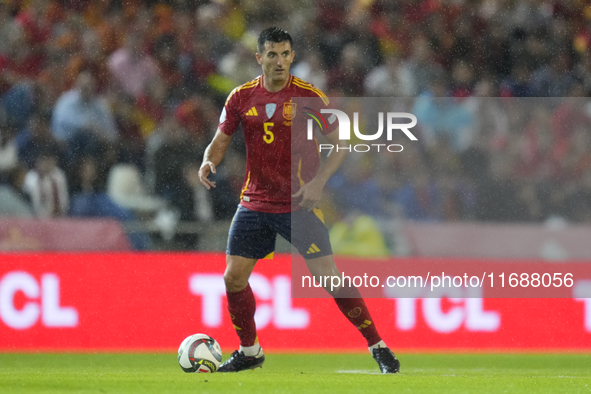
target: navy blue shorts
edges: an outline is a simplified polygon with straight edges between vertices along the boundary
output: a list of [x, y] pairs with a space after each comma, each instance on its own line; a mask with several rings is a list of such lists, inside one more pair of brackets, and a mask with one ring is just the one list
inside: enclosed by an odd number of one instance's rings
[[328, 231], [318, 214], [313, 211], [301, 210], [289, 213], [269, 213], [252, 211], [240, 205], [234, 216], [229, 232], [228, 243], [226, 254], [256, 259], [260, 259], [271, 256], [275, 249], [276, 237], [278, 233], [293, 245], [305, 259], [310, 259], [325, 256], [332, 254]]

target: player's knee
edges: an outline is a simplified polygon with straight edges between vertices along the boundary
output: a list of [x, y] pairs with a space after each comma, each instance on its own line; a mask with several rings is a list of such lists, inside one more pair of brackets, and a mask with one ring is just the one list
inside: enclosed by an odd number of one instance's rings
[[247, 287], [248, 283], [248, 276], [245, 277], [239, 273], [230, 271], [226, 271], [224, 274], [224, 280], [225, 286], [227, 291], [231, 292], [235, 292], [240, 291]]
[[323, 288], [333, 297], [337, 297], [337, 295], [339, 292], [341, 288], [340, 284], [339, 286], [335, 287], [327, 286]]

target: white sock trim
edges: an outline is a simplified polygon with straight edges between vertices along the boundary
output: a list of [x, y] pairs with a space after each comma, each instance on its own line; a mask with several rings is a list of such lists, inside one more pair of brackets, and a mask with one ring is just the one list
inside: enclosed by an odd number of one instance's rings
[[262, 349], [259, 343], [255, 344], [256, 345], [246, 347], [240, 346], [239, 350], [245, 354], [246, 356], [251, 357], [257, 356], [262, 350]]
[[382, 340], [377, 343], [373, 345], [368, 348], [370, 353], [372, 353], [374, 349], [379, 348], [386, 348], [387, 346], [383, 340]]

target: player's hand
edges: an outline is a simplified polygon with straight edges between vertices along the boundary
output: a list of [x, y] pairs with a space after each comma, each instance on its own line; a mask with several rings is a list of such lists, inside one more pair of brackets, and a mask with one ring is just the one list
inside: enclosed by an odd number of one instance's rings
[[215, 174], [216, 172], [216, 168], [214, 164], [210, 161], [205, 161], [207, 162], [203, 162], [199, 170], [199, 179], [202, 185], [203, 184], [209, 191], [212, 187], [216, 188], [216, 183], [208, 179], [209, 174], [211, 173]]
[[313, 180], [301, 187], [298, 192], [292, 195], [293, 198], [302, 197], [302, 200], [299, 205], [303, 208], [310, 211], [317, 207], [321, 199], [323, 191], [324, 184], [319, 183]]

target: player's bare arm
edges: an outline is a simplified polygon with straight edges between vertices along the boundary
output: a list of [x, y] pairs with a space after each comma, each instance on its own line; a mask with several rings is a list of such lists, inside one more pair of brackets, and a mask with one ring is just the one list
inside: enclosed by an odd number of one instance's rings
[[199, 170], [199, 180], [208, 190], [217, 186], [215, 182], [208, 179], [209, 173], [216, 173], [216, 167], [223, 159], [232, 139], [232, 136], [226, 135], [218, 128], [214, 137], [206, 149], [204, 155], [203, 161]]
[[[348, 151], [345, 149], [340, 149], [338, 152], [334, 149], [319, 169], [316, 175], [311, 181], [306, 184], [295, 194], [291, 197], [304, 197], [299, 205], [305, 209], [311, 210], [317, 207], [321, 199], [325, 184], [341, 165], [346, 157]], [[338, 132], [336, 130], [324, 137], [334, 146], [345, 147], [347, 142], [338, 139]]]

